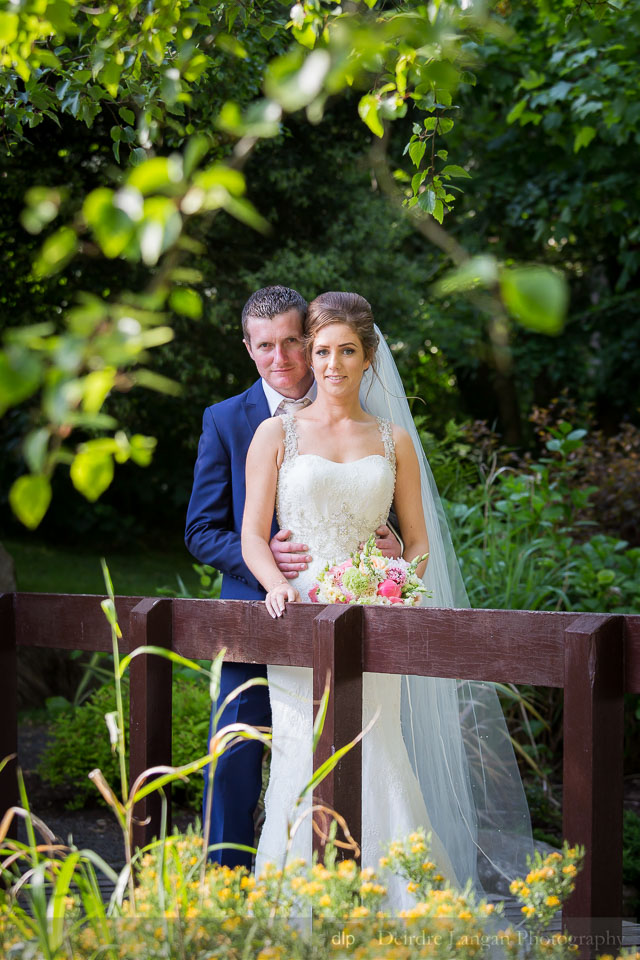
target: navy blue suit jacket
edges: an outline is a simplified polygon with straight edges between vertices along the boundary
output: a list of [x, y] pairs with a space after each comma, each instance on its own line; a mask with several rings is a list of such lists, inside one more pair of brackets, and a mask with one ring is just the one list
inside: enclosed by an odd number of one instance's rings
[[[246, 493], [245, 482], [246, 455], [255, 431], [261, 422], [269, 417], [270, 412], [260, 379], [245, 392], [208, 407], [203, 414], [203, 427], [194, 474], [194, 481], [186, 521], [185, 544], [198, 562], [211, 565], [223, 573], [221, 597], [227, 599], [264, 600], [265, 592], [246, 566], [242, 558], [240, 537]], [[278, 530], [274, 515], [272, 535]]]

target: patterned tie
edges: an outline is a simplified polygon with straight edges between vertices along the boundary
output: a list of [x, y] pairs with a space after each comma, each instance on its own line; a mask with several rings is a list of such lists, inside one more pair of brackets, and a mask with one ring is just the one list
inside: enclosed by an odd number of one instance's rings
[[311, 404], [312, 401], [307, 397], [297, 400], [288, 399], [286, 398], [282, 400], [276, 409], [274, 416], [293, 415], [300, 410]]

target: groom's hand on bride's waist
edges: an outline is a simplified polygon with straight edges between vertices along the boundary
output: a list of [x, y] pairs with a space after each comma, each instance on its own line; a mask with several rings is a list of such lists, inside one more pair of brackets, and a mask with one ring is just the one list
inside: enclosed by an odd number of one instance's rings
[[[382, 551], [383, 555], [389, 558], [396, 559], [402, 555], [402, 545], [392, 529], [388, 525], [383, 524], [375, 531], [376, 539], [376, 546]], [[360, 549], [363, 549], [364, 544], [360, 544]]]
[[280, 530], [272, 538], [269, 545], [275, 560], [280, 570], [287, 579], [293, 579], [298, 576], [299, 572], [306, 569], [312, 558], [308, 553], [308, 544], [290, 542], [291, 530]]

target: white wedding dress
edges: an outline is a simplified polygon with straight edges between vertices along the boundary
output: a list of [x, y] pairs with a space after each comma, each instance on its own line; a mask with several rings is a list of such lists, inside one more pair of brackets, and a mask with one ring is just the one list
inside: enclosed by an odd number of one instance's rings
[[[342, 464], [314, 454], [298, 454], [295, 417], [282, 417], [285, 434], [285, 453], [277, 481], [277, 512], [280, 529], [291, 529], [293, 541], [307, 543], [314, 561], [294, 581], [304, 601], [325, 563], [344, 560], [387, 519], [395, 487], [395, 454], [390, 421], [378, 418], [382, 452]], [[458, 886], [467, 878], [457, 878], [449, 858], [432, 827], [420, 787], [410, 763], [401, 728], [401, 676], [365, 673], [363, 677], [363, 728], [380, 708], [380, 716], [362, 741], [362, 866], [377, 868], [387, 842], [403, 838], [421, 826], [431, 834], [431, 856], [447, 880]], [[257, 852], [256, 873], [260, 874], [268, 861], [282, 867], [287, 843], [287, 823], [294, 815], [295, 801], [312, 776], [312, 734], [313, 720], [312, 669], [268, 665], [268, 678], [272, 712], [273, 734], [270, 778], [265, 800], [265, 820]], [[384, 877], [388, 890], [387, 908], [394, 911], [411, 907], [416, 901], [406, 890], [406, 882], [390, 875]], [[311, 860], [312, 840], [311, 819], [307, 816], [295, 835], [289, 856]]]

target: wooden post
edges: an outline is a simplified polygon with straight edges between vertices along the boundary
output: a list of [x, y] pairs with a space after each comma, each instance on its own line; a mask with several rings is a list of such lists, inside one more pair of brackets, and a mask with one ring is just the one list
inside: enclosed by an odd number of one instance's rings
[[622, 617], [583, 613], [565, 631], [563, 806], [564, 835], [571, 845], [579, 844], [585, 846], [586, 854], [572, 895], [566, 904], [563, 917], [585, 956], [606, 953], [615, 955], [620, 948], [622, 889], [623, 737], [624, 651]]
[[[131, 786], [144, 770], [159, 764], [171, 764], [172, 698], [172, 664], [168, 659], [152, 654], [145, 654], [134, 659], [130, 666], [130, 762], [129, 767]], [[129, 628], [130, 650], [147, 644], [170, 649], [172, 640], [171, 600], [167, 598], [149, 598], [141, 600], [130, 613]], [[133, 847], [141, 847], [160, 835], [161, 817], [161, 797], [156, 791], [137, 803], [134, 813]], [[168, 785], [164, 788], [168, 805], [168, 830], [171, 824], [171, 791]]]
[[[313, 679], [314, 717], [328, 681], [329, 687], [329, 701], [324, 725], [314, 756], [314, 771], [340, 748], [352, 740], [362, 730], [362, 694], [363, 626], [362, 607], [355, 605], [332, 605], [324, 609], [315, 619], [313, 625]], [[313, 796], [313, 803], [325, 803], [343, 816], [354, 839], [361, 844], [362, 774], [362, 749], [360, 742], [346, 754], [330, 774], [318, 785]], [[313, 845], [321, 861], [324, 854], [324, 843], [314, 832]], [[337, 838], [342, 838], [340, 829]]]
[[[0, 599], [0, 702], [2, 713], [2, 721], [0, 725], [0, 762], [9, 755], [17, 754], [18, 749], [17, 730], [17, 663], [13, 594], [1, 594]], [[0, 821], [7, 809], [18, 804], [19, 796], [16, 776], [17, 760], [13, 759], [0, 771]], [[15, 818], [10, 830], [10, 837], [17, 838], [17, 819]]]

